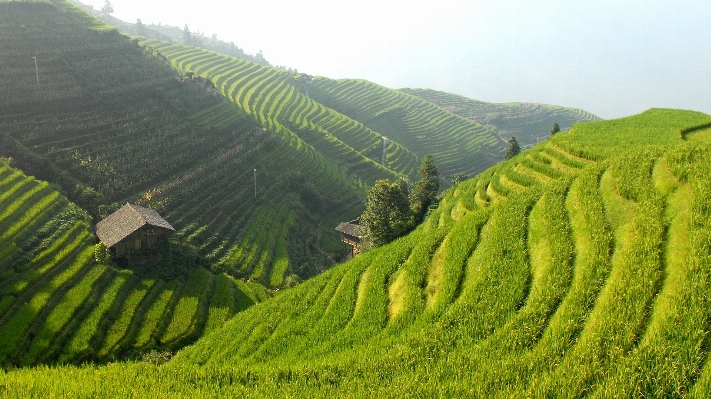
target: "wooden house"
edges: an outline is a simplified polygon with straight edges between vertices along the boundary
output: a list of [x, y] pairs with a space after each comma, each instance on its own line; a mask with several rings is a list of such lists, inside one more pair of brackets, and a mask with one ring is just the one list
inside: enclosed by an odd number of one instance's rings
[[150, 248], [176, 230], [154, 210], [128, 203], [95, 225], [95, 231], [98, 238], [107, 248], [110, 254], [114, 258], [124, 257], [137, 250], [146, 247]]
[[349, 222], [343, 222], [339, 224], [335, 229], [341, 233], [342, 242], [351, 247], [351, 256], [353, 257], [357, 256], [359, 252], [359, 248], [362, 236], [361, 227], [358, 218]]

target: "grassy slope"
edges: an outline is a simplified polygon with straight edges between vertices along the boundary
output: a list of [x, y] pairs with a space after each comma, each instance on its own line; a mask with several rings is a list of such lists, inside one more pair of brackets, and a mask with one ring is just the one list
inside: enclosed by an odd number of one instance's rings
[[[265, 127], [288, 136], [297, 136], [337, 163], [348, 175], [359, 172], [365, 182], [370, 183], [376, 178], [385, 176], [382, 170], [371, 167], [381, 164], [395, 172], [414, 177], [420, 159], [427, 153], [432, 153], [442, 174], [446, 176], [461, 171], [474, 174], [497, 162], [503, 156], [503, 142], [481, 125], [442, 110], [423, 100], [364, 81], [336, 81], [320, 77], [315, 78], [274, 68], [260, 66], [248, 61], [203, 49], [149, 39], [139, 38], [140, 44], [165, 56], [179, 70], [209, 79], [230, 101]], [[383, 136], [387, 136], [385, 159], [383, 163]]]
[[[292, 273], [305, 278], [332, 264], [318, 248], [319, 226], [335, 226], [342, 218], [355, 217], [361, 210], [365, 193], [363, 187], [379, 178], [394, 177], [394, 173], [351, 151], [352, 156], [343, 162], [338, 151], [330, 154], [275, 126], [264, 128], [248, 114], [224, 98], [208, 81], [182, 76], [164, 59], [63, 1], [48, 3], [0, 2], [0, 109], [0, 156], [12, 156], [17, 166], [39, 178], [60, 184], [69, 198], [91, 212], [96, 221], [127, 201], [155, 208], [178, 230], [178, 237], [197, 247], [215, 271], [279, 286]], [[36, 83], [33, 56], [37, 56], [40, 85]], [[254, 196], [254, 167], [257, 171], [257, 192]]]
[[562, 131], [568, 131], [575, 123], [601, 120], [600, 118], [584, 110], [536, 103], [507, 103], [501, 104], [485, 102], [471, 99], [458, 95], [427, 89], [400, 89], [405, 93], [420, 97], [447, 111], [482, 124], [505, 140], [515, 135], [522, 146], [531, 146], [548, 139], [552, 125], [558, 123]]
[[[378, 178], [393, 178], [393, 172], [379, 165], [379, 150], [380, 137], [357, 122], [337, 113], [312, 100], [302, 92], [304, 88], [296, 75], [276, 68], [264, 67], [243, 59], [227, 56], [200, 48], [164, 42], [153, 39], [141, 39], [140, 44], [167, 57], [176, 68], [186, 73], [192, 73], [210, 80], [220, 92], [239, 108], [254, 118], [257, 123], [288, 138], [298, 137], [316, 149], [328, 159], [338, 164], [344, 174], [356, 176], [369, 186]], [[413, 166], [397, 164], [395, 170]], [[413, 164], [417, 160], [410, 155], [407, 159]]]
[[178, 397], [202, 394], [278, 396], [407, 397], [439, 396], [548, 397], [676, 396], [705, 397], [711, 387], [711, 363], [709, 359], [709, 271], [711, 267], [711, 226], [709, 214], [711, 152], [703, 142], [682, 139], [681, 130], [710, 123], [711, 116], [692, 112], [654, 109], [633, 117], [581, 125], [450, 190], [437, 211], [411, 235], [337, 267], [234, 317], [224, 327], [182, 351], [170, 364], [158, 367], [139, 362], [100, 368], [43, 369], [9, 372], [2, 377], [10, 393], [47, 395], [60, 390], [79, 395], [90, 391], [118, 395], [134, 392], [147, 395], [169, 388]]
[[[191, 277], [166, 281], [138, 276], [130, 270], [121, 270], [107, 264], [98, 264], [94, 258], [94, 236], [89, 225], [90, 216], [46, 183], [34, 179], [0, 161], [0, 232], [0, 312], [0, 362], [3, 366], [61, 362], [105, 361], [133, 353], [146, 352], [156, 348], [174, 350], [194, 341], [203, 334], [217, 328], [234, 314], [260, 300], [245, 283], [230, 278], [223, 274], [215, 275], [202, 268], [195, 269]], [[205, 282], [198, 293], [190, 291], [198, 279]], [[180, 259], [175, 259], [171, 267], [179, 267]]]

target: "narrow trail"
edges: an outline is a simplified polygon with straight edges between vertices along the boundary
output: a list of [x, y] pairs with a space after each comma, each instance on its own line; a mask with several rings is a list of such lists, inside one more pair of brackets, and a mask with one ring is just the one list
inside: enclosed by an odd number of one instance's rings
[[381, 162], [382, 166], [386, 167], [386, 160], [387, 150], [388, 138], [384, 136], [382, 138], [383, 147], [382, 149]]

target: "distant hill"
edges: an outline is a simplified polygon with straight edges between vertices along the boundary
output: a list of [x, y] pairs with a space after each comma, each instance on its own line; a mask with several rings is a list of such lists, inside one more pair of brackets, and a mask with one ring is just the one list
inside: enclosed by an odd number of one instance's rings
[[[273, 74], [270, 69], [263, 69], [255, 76], [240, 75], [240, 65], [228, 66], [228, 58], [218, 61], [209, 50], [270, 66], [259, 54], [257, 58], [246, 54], [233, 43], [226, 43], [193, 31], [191, 44], [204, 50], [182, 48], [185, 43], [185, 31], [178, 27], [155, 25], [139, 27], [134, 23], [125, 22], [86, 7], [93, 15], [127, 33], [141, 37], [140, 43], [159, 51], [170, 59], [175, 67], [187, 73], [191, 72], [212, 80], [216, 87], [239, 107], [254, 115], [257, 120], [281, 119], [281, 126], [286, 128], [289, 120], [300, 117], [293, 112], [305, 109], [280, 106], [295, 101], [300, 101], [298, 94], [306, 95], [330, 111], [335, 111], [352, 120], [346, 124], [363, 126], [370, 130], [372, 138], [378, 136], [386, 137], [386, 145], [395, 144], [404, 147], [414, 156], [403, 157], [400, 150], [385, 149], [385, 165], [414, 179], [418, 160], [428, 152], [434, 155], [444, 177], [443, 186], [449, 186], [449, 176], [460, 171], [472, 175], [502, 159], [504, 142], [514, 134], [525, 148], [547, 138], [553, 122], [557, 122], [566, 131], [573, 123], [600, 119], [584, 111], [557, 106], [525, 103], [494, 104], [464, 98], [456, 95], [424, 89], [391, 90], [367, 81], [348, 79], [337, 81], [321, 77], [316, 78], [280, 67], [284, 73]], [[361, 138], [362, 134], [340, 126], [334, 136], [334, 122], [330, 121], [328, 127], [317, 122], [314, 126], [351, 146], [350, 136]], [[355, 149], [373, 160], [382, 162], [382, 148], [372, 141], [367, 149], [359, 149], [357, 142]], [[236, 86], [257, 81], [254, 94], [244, 98], [234, 97]], [[258, 102], [265, 98], [277, 106], [249, 111], [252, 106], [244, 101]], [[287, 81], [273, 93], [261, 91], [275, 89], [268, 84], [278, 76]], [[422, 98], [427, 102], [418, 102], [400, 93], [405, 93]], [[427, 101], [438, 106], [446, 113], [434, 111]], [[470, 123], [453, 117], [451, 113], [474, 122]], [[269, 112], [285, 112], [289, 114], [273, 115]]]
[[521, 145], [527, 147], [550, 138], [551, 127], [557, 122], [562, 131], [568, 131], [575, 123], [602, 120], [595, 115], [583, 110], [559, 106], [534, 103], [490, 103], [471, 99], [458, 95], [427, 89], [401, 89], [402, 92], [422, 98], [445, 110], [483, 125], [499, 136], [502, 140], [508, 140], [511, 136], [515, 136]]
[[45, 394], [108, 395], [117, 389], [137, 395], [168, 390], [182, 395], [332, 397], [577, 397], [592, 393], [597, 397], [706, 397], [711, 389], [711, 361], [708, 354], [711, 272], [711, 182], [707, 176], [711, 163], [711, 116], [695, 112], [654, 109], [632, 117], [579, 125], [448, 190], [438, 209], [414, 233], [334, 268], [270, 300], [247, 309], [161, 367], [141, 363], [92, 367], [8, 371], [2, 378], [8, 392]]
[[[296, 135], [330, 158], [339, 161], [348, 171], [360, 169], [364, 157], [385, 167], [414, 179], [421, 159], [429, 151], [433, 156], [443, 176], [459, 172], [476, 173], [503, 158], [504, 143], [480, 125], [441, 110], [427, 102], [365, 81], [358, 81], [368, 95], [381, 91], [379, 103], [366, 102], [348, 103], [348, 99], [356, 95], [338, 85], [337, 81], [265, 67], [195, 47], [139, 38], [140, 44], [167, 57], [174, 66], [185, 73], [191, 73], [209, 80], [232, 102], [266, 128]], [[336, 85], [327, 90], [328, 81]]]
[[381, 166], [382, 145], [381, 136], [358, 122], [328, 108], [310, 98], [304, 85], [312, 77], [292, 73], [276, 68], [264, 67], [251, 62], [195, 47], [139, 38], [138, 42], [148, 49], [164, 56], [181, 72], [208, 79], [235, 106], [267, 130], [302, 140], [331, 161], [336, 163], [348, 177], [361, 177], [363, 183], [372, 185], [376, 179], [394, 176], [394, 171], [411, 173], [418, 167], [418, 159], [405, 148], [394, 142], [388, 143], [387, 151], [396, 161]]
[[311, 97], [327, 106], [361, 122], [368, 127], [395, 142], [402, 144], [421, 159], [428, 153], [432, 155], [438, 166], [441, 175], [447, 177], [460, 171], [472, 175], [481, 172], [487, 167], [501, 160], [503, 156], [504, 142], [478, 123], [462, 118], [438, 108], [420, 98], [402, 93], [364, 80], [315, 78], [307, 86]]

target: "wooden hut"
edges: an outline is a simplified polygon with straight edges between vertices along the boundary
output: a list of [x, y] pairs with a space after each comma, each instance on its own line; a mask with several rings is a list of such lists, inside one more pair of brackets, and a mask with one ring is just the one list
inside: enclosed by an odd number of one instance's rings
[[95, 225], [95, 231], [98, 238], [107, 248], [110, 254], [114, 258], [124, 257], [132, 252], [145, 247], [150, 248], [176, 230], [154, 210], [128, 203]]
[[351, 256], [353, 257], [357, 256], [359, 252], [359, 248], [362, 236], [360, 223], [358, 218], [349, 222], [343, 222], [339, 224], [335, 229], [341, 233], [342, 242], [351, 247]]

